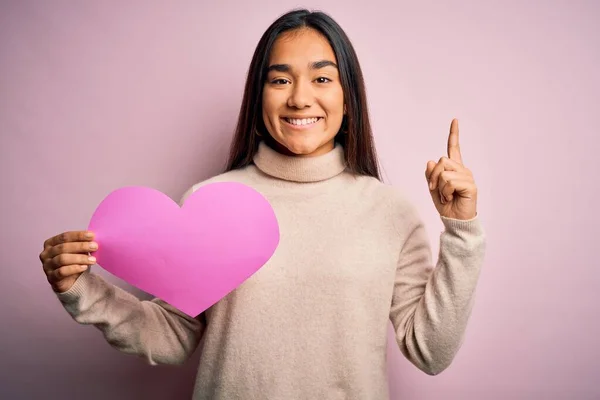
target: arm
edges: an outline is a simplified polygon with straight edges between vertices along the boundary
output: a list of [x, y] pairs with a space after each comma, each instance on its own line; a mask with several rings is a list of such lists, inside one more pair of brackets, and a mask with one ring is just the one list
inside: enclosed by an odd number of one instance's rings
[[203, 314], [193, 319], [157, 298], [148, 301], [141, 301], [136, 297], [122, 289], [107, 282], [96, 274], [84, 272], [67, 292], [57, 293], [57, 297], [74, 320], [81, 324], [91, 324], [100, 330], [109, 344], [120, 351], [142, 357], [151, 365], [162, 364], [182, 364], [193, 354], [201, 338], [205, 325], [202, 320]]
[[437, 267], [433, 268], [431, 261], [431, 252], [425, 229], [421, 220], [416, 216], [410, 229], [399, 258], [394, 286], [390, 317], [395, 329], [397, 342], [403, 354], [419, 369], [431, 375], [439, 374], [450, 365], [461, 345], [473, 305], [476, 287], [485, 253], [485, 235], [478, 217], [465, 221], [441, 217], [445, 228], [440, 237], [440, 251]]

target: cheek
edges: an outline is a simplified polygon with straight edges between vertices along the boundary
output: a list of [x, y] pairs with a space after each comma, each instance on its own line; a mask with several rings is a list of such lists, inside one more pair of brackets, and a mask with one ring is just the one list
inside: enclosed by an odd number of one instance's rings
[[330, 92], [327, 96], [322, 99], [323, 101], [322, 103], [328, 116], [327, 119], [327, 131], [331, 134], [336, 134], [340, 129], [342, 125], [343, 119], [344, 99], [343, 92], [340, 87], [339, 91], [334, 91]]
[[268, 114], [270, 109], [270, 101], [269, 103], [270, 98], [269, 94], [266, 89], [263, 91], [262, 100], [262, 105], [263, 113]]
[[264, 89], [262, 97], [262, 115], [263, 121], [266, 127], [269, 128], [272, 126], [272, 120], [271, 116], [273, 112], [274, 107], [273, 106], [273, 101], [272, 97], [268, 91]]
[[281, 94], [265, 89], [263, 92], [262, 101], [263, 117], [271, 119], [275, 119], [279, 109], [282, 107], [282, 103]]
[[323, 99], [323, 103], [327, 110], [329, 115], [334, 118], [343, 116], [344, 98], [341, 88], [339, 90], [333, 91], [327, 94]]

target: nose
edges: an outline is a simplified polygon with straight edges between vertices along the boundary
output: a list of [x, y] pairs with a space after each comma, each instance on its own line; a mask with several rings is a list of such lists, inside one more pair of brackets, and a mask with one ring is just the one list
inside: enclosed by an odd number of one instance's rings
[[314, 100], [314, 94], [313, 89], [310, 82], [298, 81], [292, 85], [292, 89], [287, 103], [289, 107], [294, 108], [302, 109], [303, 108], [309, 107], [313, 104]]

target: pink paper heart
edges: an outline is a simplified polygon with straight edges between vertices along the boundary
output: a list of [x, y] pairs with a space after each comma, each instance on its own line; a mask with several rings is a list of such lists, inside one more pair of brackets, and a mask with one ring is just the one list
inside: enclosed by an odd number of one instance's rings
[[101, 267], [129, 284], [165, 301], [190, 316], [196, 316], [214, 304], [241, 284], [258, 270], [270, 259], [279, 243], [279, 227], [274, 211], [268, 202], [260, 193], [243, 184], [231, 182], [220, 182], [202, 186], [188, 197], [182, 207], [160, 191], [144, 187], [126, 187], [115, 190], [102, 201], [93, 214], [88, 229], [95, 233], [99, 248], [94, 254]]

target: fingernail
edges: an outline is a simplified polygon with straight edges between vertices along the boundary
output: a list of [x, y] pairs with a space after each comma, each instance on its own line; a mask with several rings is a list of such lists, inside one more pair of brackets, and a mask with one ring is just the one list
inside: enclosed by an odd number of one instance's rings
[[433, 181], [430, 181], [429, 184], [429, 189], [432, 190], [433, 190]]
[[94, 250], [96, 250], [98, 248], [97, 243], [93, 242], [89, 244], [89, 249]]
[[85, 238], [89, 239], [93, 238], [93, 233], [91, 232], [86, 232], [85, 234]]
[[80, 268], [79, 269], [83, 271], [84, 271], [89, 267], [86, 265], [80, 265]]
[[94, 263], [96, 262], [96, 258], [92, 256], [90, 257], [88, 257], [89, 262]]

